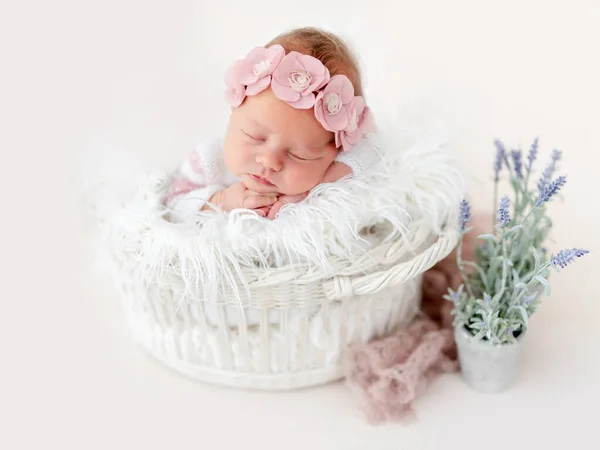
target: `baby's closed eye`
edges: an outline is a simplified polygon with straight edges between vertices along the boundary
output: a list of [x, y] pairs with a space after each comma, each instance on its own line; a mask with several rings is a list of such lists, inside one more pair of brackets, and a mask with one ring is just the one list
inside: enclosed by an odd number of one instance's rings
[[252, 132], [248, 132], [244, 130], [241, 130], [243, 134], [247, 136], [249, 138], [254, 141], [260, 142], [264, 142], [266, 139], [260, 135]]
[[293, 159], [301, 161], [315, 161], [322, 158], [319, 157], [317, 158], [310, 158], [305, 156], [301, 156], [293, 152], [289, 151], [288, 150], [288, 155]]

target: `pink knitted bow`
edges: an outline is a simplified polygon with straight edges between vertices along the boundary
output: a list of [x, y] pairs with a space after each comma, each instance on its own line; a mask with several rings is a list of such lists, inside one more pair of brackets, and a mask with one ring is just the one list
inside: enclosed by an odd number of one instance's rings
[[343, 151], [349, 151], [364, 135], [372, 130], [374, 126], [371, 114], [362, 97], [354, 95], [354, 88], [350, 80], [344, 75], [330, 76], [329, 70], [316, 58], [293, 51], [287, 54], [281, 45], [274, 45], [268, 48], [257, 47], [250, 51], [244, 59], [236, 61], [226, 74], [225, 80], [228, 87], [226, 98], [232, 107], [238, 107], [248, 95], [256, 95], [270, 86], [275, 96], [297, 109], [307, 109], [314, 108], [315, 117], [326, 130], [334, 132], [336, 148], [342, 147]]

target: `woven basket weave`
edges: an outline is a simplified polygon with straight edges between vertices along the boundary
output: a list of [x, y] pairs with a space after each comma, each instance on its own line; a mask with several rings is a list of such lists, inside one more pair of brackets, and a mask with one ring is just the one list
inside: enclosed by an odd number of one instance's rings
[[452, 225], [437, 234], [415, 221], [407, 234], [394, 240], [383, 241], [363, 256], [353, 261], [333, 261], [332, 266], [339, 268], [334, 277], [296, 265], [260, 270], [251, 267], [243, 268], [241, 275], [245, 285], [238, 286], [239, 296], [225, 293], [215, 301], [208, 302], [202, 298], [193, 298], [175, 278], [171, 284], [164, 286], [143, 282], [131, 276], [120, 276], [117, 284], [123, 296], [123, 304], [130, 327], [136, 340], [159, 360], [176, 371], [201, 380], [231, 387], [274, 390], [296, 389], [338, 380], [343, 376], [343, 353], [350, 343], [364, 342], [402, 326], [414, 318], [419, 306], [421, 274], [451, 252], [459, 236]]

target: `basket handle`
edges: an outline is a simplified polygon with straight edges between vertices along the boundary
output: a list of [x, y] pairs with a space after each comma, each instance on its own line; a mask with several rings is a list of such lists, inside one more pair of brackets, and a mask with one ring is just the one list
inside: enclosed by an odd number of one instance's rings
[[327, 299], [334, 300], [361, 295], [374, 294], [388, 287], [394, 286], [407, 281], [426, 271], [448, 255], [454, 248], [458, 240], [458, 230], [453, 229], [449, 231], [445, 231], [438, 235], [438, 239], [426, 250], [410, 260], [396, 265], [387, 270], [381, 271], [358, 277], [352, 278], [345, 276], [337, 276], [325, 282], [323, 288]]

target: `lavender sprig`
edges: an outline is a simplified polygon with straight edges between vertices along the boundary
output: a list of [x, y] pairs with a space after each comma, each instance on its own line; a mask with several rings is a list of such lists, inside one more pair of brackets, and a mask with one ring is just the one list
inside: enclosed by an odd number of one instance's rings
[[577, 248], [573, 248], [569, 249], [562, 250], [557, 253], [552, 260], [552, 265], [557, 271], [559, 267], [564, 268], [576, 259], [590, 252], [588, 250]]
[[529, 172], [532, 170], [534, 161], [536, 160], [538, 151], [538, 147], [539, 139], [536, 137], [531, 147], [527, 158], [528, 160], [528, 164], [527, 169]]
[[523, 178], [522, 167], [522, 154], [521, 150], [513, 150], [512, 152], [511, 150], [511, 155], [513, 162], [515, 172], [516, 176], [519, 180]]
[[494, 166], [495, 182], [499, 182], [499, 176], [502, 169], [503, 163], [506, 159], [506, 151], [501, 141], [495, 139], [494, 143], [497, 149], [495, 161]]
[[509, 200], [508, 196], [504, 196], [500, 201], [500, 205], [497, 212], [497, 221], [500, 227], [504, 228], [511, 222], [509, 211]]
[[463, 282], [470, 297], [474, 296], [470, 281], [467, 276], [462, 258], [462, 237], [464, 233], [466, 225], [470, 219], [471, 215], [471, 211], [470, 206], [467, 200], [463, 199], [460, 205], [459, 223], [460, 225], [461, 237], [458, 242], [456, 256], [456, 260]]
[[462, 233], [465, 229], [466, 225], [470, 219], [471, 215], [471, 211], [470, 206], [467, 200], [463, 199], [461, 202], [460, 207], [459, 221], [460, 225], [460, 230]]
[[554, 149], [552, 153], [551, 160], [552, 158], [552, 165], [554, 165], [555, 166], [558, 161], [561, 160], [562, 156], [562, 151], [555, 149]]
[[538, 190], [542, 191], [550, 182], [550, 180], [556, 168], [557, 162], [561, 159], [562, 153], [561, 151], [555, 149], [552, 154], [550, 163], [548, 167], [544, 171], [541, 178], [538, 183]]
[[560, 189], [566, 182], [566, 176], [561, 176], [557, 178], [557, 179], [543, 187], [543, 188], [539, 190], [539, 197], [535, 205], [536, 207], [541, 205], [544, 203], [549, 201]]

